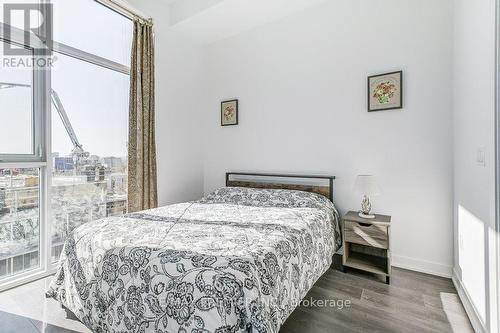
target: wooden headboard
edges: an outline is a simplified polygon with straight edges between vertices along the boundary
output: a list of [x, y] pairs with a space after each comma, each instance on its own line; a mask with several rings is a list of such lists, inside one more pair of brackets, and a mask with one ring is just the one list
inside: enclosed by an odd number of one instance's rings
[[[322, 195], [326, 197], [333, 202], [333, 181], [336, 176], [309, 175], [287, 174], [256, 173], [239, 172], [226, 172], [226, 186], [241, 187], [272, 189], [282, 189], [297, 190], [315, 193]], [[307, 179], [328, 180], [328, 186], [285, 183], [274, 182], [268, 182], [256, 180], [232, 180], [230, 176], [243, 176], [265, 178], [302, 179]]]

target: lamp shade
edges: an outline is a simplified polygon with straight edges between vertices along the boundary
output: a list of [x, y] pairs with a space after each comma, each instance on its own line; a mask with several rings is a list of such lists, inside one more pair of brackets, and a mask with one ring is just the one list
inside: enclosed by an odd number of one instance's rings
[[373, 196], [380, 195], [381, 193], [380, 187], [379, 187], [375, 176], [371, 175], [358, 175], [356, 179], [354, 187], [355, 191], [362, 195]]

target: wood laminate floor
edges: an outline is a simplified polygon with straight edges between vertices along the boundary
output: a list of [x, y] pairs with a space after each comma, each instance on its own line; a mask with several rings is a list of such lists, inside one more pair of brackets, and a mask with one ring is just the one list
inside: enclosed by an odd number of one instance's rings
[[[331, 269], [321, 277], [305, 298], [304, 303], [297, 308], [283, 326], [280, 333], [284, 333], [385, 332], [410, 333], [429, 332], [473, 332], [472, 328], [451, 280], [401, 269], [394, 268], [390, 286], [383, 283], [383, 279], [350, 269], [347, 274]], [[77, 332], [90, 332], [70, 314], [61, 309], [56, 301], [44, 298], [44, 292], [51, 278], [47, 278], [13, 289], [0, 293], [0, 333]]]
[[473, 333], [471, 325], [451, 280], [434, 276], [401, 269], [393, 268], [393, 275], [391, 279], [391, 285], [384, 284], [384, 278], [354, 270], [348, 269], [347, 274], [332, 269], [322, 276], [304, 299], [323, 299], [348, 300], [352, 303], [350, 307], [308, 307], [304, 304], [296, 309], [281, 328], [280, 333], [298, 333], [367, 332], [372, 333], [379, 332], [416, 333], [434, 332]]

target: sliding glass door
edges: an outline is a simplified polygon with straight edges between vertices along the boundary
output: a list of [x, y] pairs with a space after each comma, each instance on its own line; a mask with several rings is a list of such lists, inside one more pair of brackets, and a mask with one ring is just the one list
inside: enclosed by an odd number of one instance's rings
[[[127, 205], [127, 159], [129, 70], [133, 25], [129, 19], [93, 0], [52, 0], [53, 38], [50, 56], [35, 51], [45, 43], [31, 31], [26, 41], [23, 22], [12, 20], [11, 25], [0, 24], [0, 50], [2, 58], [0, 72], [0, 290], [25, 282], [52, 272], [62, 250], [65, 239], [79, 225], [101, 218], [125, 213]], [[26, 51], [12, 57], [4, 49], [22, 49]], [[33, 14], [33, 10], [22, 6], [18, 10]], [[41, 6], [40, 15], [46, 14], [48, 10]], [[3, 6], [2, 13], [9, 9]], [[23, 18], [17, 14], [14, 18]], [[44, 20], [34, 19], [39, 23]], [[46, 4], [50, 1], [39, 1]]]

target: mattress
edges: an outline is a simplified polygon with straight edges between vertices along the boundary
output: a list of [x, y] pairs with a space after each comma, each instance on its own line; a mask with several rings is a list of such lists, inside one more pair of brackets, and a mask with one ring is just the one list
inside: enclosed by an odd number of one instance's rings
[[111, 217], [88, 223], [74, 230], [66, 240], [57, 271], [46, 295], [55, 299], [72, 312], [93, 332], [176, 332], [180, 333], [237, 332], [278, 332], [280, 327], [321, 275], [329, 269], [333, 255], [341, 246], [339, 216], [332, 202], [320, 195], [301, 191], [236, 188], [227, 187], [219, 189], [198, 201], [182, 203], [116, 217]]

